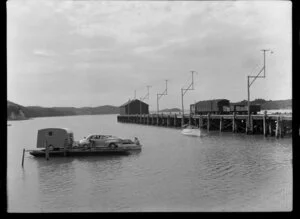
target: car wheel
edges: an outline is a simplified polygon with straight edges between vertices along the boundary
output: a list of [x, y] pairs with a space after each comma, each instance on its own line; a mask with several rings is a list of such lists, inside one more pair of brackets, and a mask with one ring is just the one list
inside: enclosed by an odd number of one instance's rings
[[117, 148], [118, 146], [114, 143], [110, 143], [109, 146], [111, 148]]

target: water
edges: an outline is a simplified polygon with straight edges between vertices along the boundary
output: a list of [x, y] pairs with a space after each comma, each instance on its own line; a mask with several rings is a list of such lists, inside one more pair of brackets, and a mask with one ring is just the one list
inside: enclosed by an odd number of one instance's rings
[[[8, 167], [7, 171], [8, 212], [98, 212], [181, 211], [292, 211], [292, 139], [288, 138], [280, 139], [240, 134], [212, 132], [205, 133], [203, 137], [184, 136], [180, 134], [180, 130], [151, 126], [117, 123], [116, 115], [97, 115], [93, 116], [80, 116], [37, 118], [23, 121], [11, 121], [12, 126], [8, 126]], [[50, 158], [49, 162], [42, 158], [36, 158], [26, 153], [23, 170], [21, 167], [22, 149], [35, 149], [38, 128], [67, 127], [73, 130], [76, 141], [91, 133], [111, 134], [127, 138], [138, 137], [143, 145], [142, 152], [126, 156], [63, 158]]]

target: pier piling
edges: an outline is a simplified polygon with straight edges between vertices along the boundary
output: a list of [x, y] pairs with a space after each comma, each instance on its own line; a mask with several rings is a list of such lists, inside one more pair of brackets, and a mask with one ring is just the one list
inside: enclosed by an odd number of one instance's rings
[[138, 115], [119, 115], [117, 119], [118, 122], [160, 126], [168, 127], [172, 127], [176, 128], [184, 126], [184, 124], [188, 124], [197, 126], [201, 129], [202, 128], [206, 129], [209, 131], [217, 130], [221, 132], [231, 131], [234, 132], [241, 132], [249, 134], [262, 134], [265, 136], [270, 136], [283, 137], [291, 133], [292, 127], [292, 115], [268, 115], [265, 113], [262, 115], [250, 115], [250, 120], [248, 115], [238, 114], [225, 114], [221, 115], [217, 114], [195, 115], [189, 115], [189, 116], [181, 114], [178, 119], [177, 114], [172, 115], [170, 114], [160, 114]]
[[22, 162], [22, 168], [24, 165], [24, 160], [25, 152], [25, 148], [23, 148]]
[[222, 132], [223, 128], [223, 117], [221, 117], [220, 120], [220, 132]]
[[210, 129], [210, 113], [208, 113], [207, 118], [207, 131], [211, 130]]
[[267, 136], [267, 124], [266, 126], [267, 113], [268, 112], [264, 111], [263, 122], [263, 132], [264, 136]]
[[232, 122], [232, 132], [235, 132], [236, 130], [236, 124], [235, 121], [236, 123], [235, 118], [235, 113], [233, 113]]
[[49, 160], [49, 148], [46, 140], [45, 143], [45, 156], [46, 160]]

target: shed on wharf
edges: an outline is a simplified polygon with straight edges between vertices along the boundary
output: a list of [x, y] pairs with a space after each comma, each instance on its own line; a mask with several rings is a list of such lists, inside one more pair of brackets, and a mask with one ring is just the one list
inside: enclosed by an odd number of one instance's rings
[[146, 103], [142, 101], [137, 99], [133, 99], [128, 101], [122, 105], [120, 107], [120, 115], [124, 115], [141, 114], [149, 114], [149, 105]]

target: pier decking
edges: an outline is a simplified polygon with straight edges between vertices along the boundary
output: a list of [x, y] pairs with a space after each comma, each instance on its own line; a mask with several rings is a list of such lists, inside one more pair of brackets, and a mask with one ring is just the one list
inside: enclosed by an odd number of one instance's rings
[[251, 134], [262, 134], [268, 136], [283, 137], [287, 135], [291, 135], [292, 131], [292, 115], [281, 115], [283, 114], [273, 115], [275, 114], [269, 115], [266, 114], [262, 115], [250, 115], [250, 126], [251, 127], [247, 128], [248, 115], [237, 115], [233, 114], [229, 115], [218, 115], [214, 114], [202, 115], [186, 115], [182, 118], [182, 114], [140, 114], [136, 115], [117, 115], [117, 121], [123, 123], [130, 123], [148, 125], [160, 126], [172, 128], [180, 128], [183, 124], [188, 124], [196, 126], [202, 129], [206, 129], [208, 131], [218, 130], [222, 132], [228, 131], [235, 132]]

